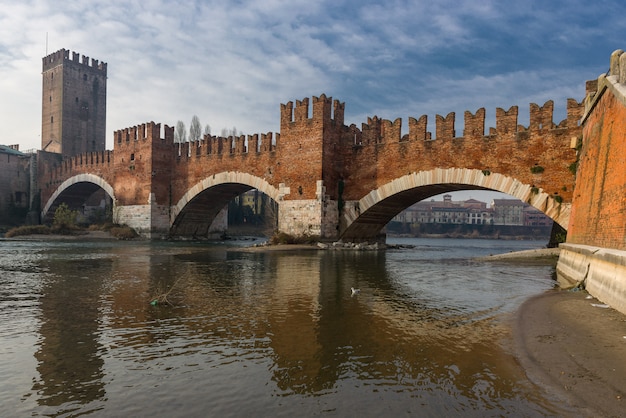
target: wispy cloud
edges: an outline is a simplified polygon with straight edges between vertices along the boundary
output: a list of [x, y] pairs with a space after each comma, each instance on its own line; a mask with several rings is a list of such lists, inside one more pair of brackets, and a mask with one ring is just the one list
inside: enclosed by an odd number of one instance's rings
[[564, 112], [566, 98], [583, 99], [585, 81], [606, 70], [609, 54], [623, 42], [625, 6], [620, 0], [590, 3], [577, 0], [512, 2], [493, 1], [312, 1], [304, 0], [233, 1], [151, 0], [139, 2], [118, 0], [81, 2], [24, 1], [0, 0], [0, 143], [20, 143], [23, 148], [38, 147], [41, 121], [41, 59], [46, 53], [46, 32], [49, 54], [63, 47], [109, 63], [107, 116], [109, 136], [115, 130], [152, 120], [174, 126], [179, 119], [187, 124], [195, 113], [216, 132], [234, 126], [247, 133], [278, 131], [279, 103], [325, 93], [346, 102], [346, 122], [359, 124], [372, 114], [387, 118], [457, 113], [457, 124], [462, 123], [462, 111], [485, 107], [489, 116], [498, 107], [520, 106], [520, 120], [529, 103], [555, 100], [556, 112]]

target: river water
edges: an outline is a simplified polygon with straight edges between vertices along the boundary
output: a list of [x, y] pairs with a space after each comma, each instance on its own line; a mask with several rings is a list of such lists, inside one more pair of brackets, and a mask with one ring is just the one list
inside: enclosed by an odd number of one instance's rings
[[[2, 416], [243, 416], [542, 416], [556, 414], [557, 408], [527, 381], [513, 354], [507, 320], [525, 299], [554, 288], [553, 265], [475, 261], [477, 256], [542, 247], [546, 242], [520, 241], [435, 239], [389, 239], [389, 242], [411, 244], [416, 247], [381, 251], [239, 251], [251, 241], [223, 244], [154, 242], [0, 241], [0, 403]], [[172, 306], [150, 304], [156, 296], [167, 293]], [[362, 290], [352, 297], [351, 286]]]

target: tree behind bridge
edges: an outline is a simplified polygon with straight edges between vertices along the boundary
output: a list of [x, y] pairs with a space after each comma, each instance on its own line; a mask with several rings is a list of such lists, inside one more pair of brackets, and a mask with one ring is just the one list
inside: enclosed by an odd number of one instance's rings
[[186, 130], [184, 122], [183, 122], [179, 120], [176, 125], [175, 129], [174, 138], [174, 142], [179, 143], [187, 142], [186, 141]]

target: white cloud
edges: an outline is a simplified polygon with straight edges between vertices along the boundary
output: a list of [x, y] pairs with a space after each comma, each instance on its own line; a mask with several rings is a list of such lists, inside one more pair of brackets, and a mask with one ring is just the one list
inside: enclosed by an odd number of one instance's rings
[[48, 33], [48, 53], [65, 48], [108, 63], [108, 146], [113, 131], [148, 121], [174, 125], [179, 118], [187, 124], [195, 113], [216, 132], [234, 126], [247, 133], [278, 131], [280, 103], [324, 93], [346, 102], [346, 122], [360, 124], [370, 114], [392, 119], [455, 111], [462, 122], [462, 111], [486, 107], [488, 115], [495, 113], [495, 107], [520, 106], [521, 115], [531, 101], [555, 100], [555, 108], [564, 108], [566, 97], [582, 98], [585, 79], [595, 78], [608, 64], [608, 57], [622, 39], [615, 28], [624, 28], [621, 18], [626, 8], [621, 2], [604, 1], [602, 8], [613, 11], [603, 22], [594, 19], [594, 6], [581, 2], [546, 2], [504, 4], [497, 1], [304, 1], [204, 1], [178, 0], [59, 2], [42, 0], [0, 1], [0, 143], [20, 143], [22, 148], [38, 147], [41, 121], [41, 63]]

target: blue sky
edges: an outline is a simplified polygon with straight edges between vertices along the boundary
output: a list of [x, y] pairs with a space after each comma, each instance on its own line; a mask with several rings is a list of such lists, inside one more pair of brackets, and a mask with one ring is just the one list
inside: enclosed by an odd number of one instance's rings
[[622, 0], [457, 1], [279, 0], [248, 1], [82, 0], [67, 2], [39, 0], [0, 0], [0, 144], [20, 144], [20, 149], [39, 148], [41, 128], [41, 58], [48, 53], [65, 48], [108, 63], [107, 148], [112, 148], [112, 131], [154, 120], [172, 126], [180, 119], [188, 126], [192, 116], [197, 115], [203, 125], [209, 124], [214, 134], [234, 127], [247, 134], [279, 131], [279, 104], [325, 94], [346, 103], [345, 123], [360, 125], [373, 115], [388, 119], [415, 117], [428, 114], [430, 131], [434, 132], [435, 115], [456, 112], [456, 132], [462, 132], [463, 112], [486, 107], [488, 128], [494, 125], [495, 108], [520, 107], [520, 124], [527, 124], [529, 104], [555, 100], [555, 124], [564, 119], [567, 98], [584, 99], [585, 82], [607, 71], [611, 52], [626, 46], [626, 3]]

